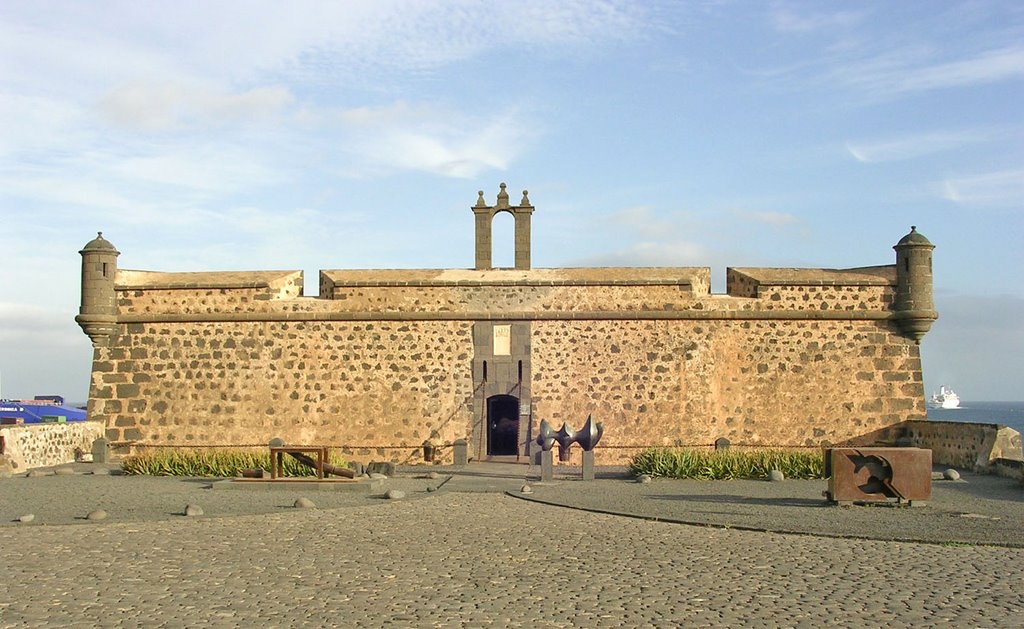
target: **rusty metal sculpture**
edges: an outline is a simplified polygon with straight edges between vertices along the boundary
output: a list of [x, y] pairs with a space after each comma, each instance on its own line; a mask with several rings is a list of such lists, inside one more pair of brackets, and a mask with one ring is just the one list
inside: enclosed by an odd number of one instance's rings
[[892, 502], [914, 506], [923, 505], [931, 496], [931, 450], [903, 447], [863, 447], [859, 448], [831, 448], [825, 450], [825, 473], [829, 478], [828, 489], [825, 493], [828, 501], [840, 504], [879, 502]]
[[558, 431], [554, 431], [549, 423], [545, 420], [541, 420], [539, 434], [535, 442], [542, 447], [541, 460], [542, 466], [541, 481], [553, 481], [553, 455], [551, 451], [556, 442], [559, 446], [559, 459], [567, 462], [570, 447], [574, 443], [578, 443], [583, 450], [583, 467], [582, 474], [584, 480], [594, 480], [594, 458], [593, 451], [603, 435], [603, 426], [601, 422], [594, 423], [590, 415], [579, 431], [572, 431], [565, 422]]

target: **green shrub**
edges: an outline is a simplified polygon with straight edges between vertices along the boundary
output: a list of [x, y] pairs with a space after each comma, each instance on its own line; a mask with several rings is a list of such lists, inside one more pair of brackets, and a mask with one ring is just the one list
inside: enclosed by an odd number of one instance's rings
[[[268, 449], [225, 449], [203, 448], [181, 448], [169, 449], [162, 448], [145, 450], [138, 454], [127, 457], [122, 464], [125, 474], [163, 476], [213, 477], [230, 477], [239, 476], [244, 469], [257, 469], [270, 470], [271, 463]], [[289, 455], [283, 456], [284, 472], [285, 476], [315, 476], [316, 470], [301, 464]], [[345, 461], [341, 455], [331, 451], [328, 462], [336, 466], [345, 466]]]
[[782, 471], [786, 478], [799, 479], [823, 479], [824, 465], [823, 453], [819, 450], [787, 450], [769, 449], [744, 451], [740, 450], [726, 450], [720, 451], [685, 449], [653, 448], [637, 453], [630, 462], [629, 469], [634, 475], [645, 474], [655, 477], [681, 478], [709, 480], [752, 479], [766, 479], [773, 468]]

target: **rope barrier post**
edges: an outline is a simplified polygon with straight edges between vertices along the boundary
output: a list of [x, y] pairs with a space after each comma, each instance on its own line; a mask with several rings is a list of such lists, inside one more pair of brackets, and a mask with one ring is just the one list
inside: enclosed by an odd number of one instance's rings
[[454, 466], [459, 467], [465, 467], [468, 463], [468, 442], [464, 439], [457, 439], [453, 444], [453, 450]]
[[109, 443], [107, 439], [102, 437], [94, 440], [91, 447], [92, 459], [94, 463], [107, 463], [109, 458]]
[[541, 482], [549, 482], [553, 481], [553, 460], [554, 454], [553, 450], [550, 449], [541, 451]]
[[594, 450], [584, 450], [582, 454], [582, 480], [587, 481], [591, 481], [595, 480], [595, 469], [594, 465], [595, 461]]

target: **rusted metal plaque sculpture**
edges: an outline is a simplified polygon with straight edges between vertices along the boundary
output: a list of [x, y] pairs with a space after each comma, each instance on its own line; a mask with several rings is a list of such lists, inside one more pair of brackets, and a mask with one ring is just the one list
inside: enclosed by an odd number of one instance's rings
[[931, 482], [932, 454], [931, 450], [907, 447], [866, 447], [862, 448], [830, 448], [825, 450], [825, 473], [829, 477], [826, 498], [831, 502], [841, 504], [891, 502], [913, 506], [922, 504], [931, 498]]

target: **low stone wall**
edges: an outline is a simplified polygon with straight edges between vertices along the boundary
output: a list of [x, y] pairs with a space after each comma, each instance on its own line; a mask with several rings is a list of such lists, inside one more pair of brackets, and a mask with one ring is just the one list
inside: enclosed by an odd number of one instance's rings
[[5, 469], [11, 472], [23, 472], [33, 468], [51, 466], [75, 461], [75, 450], [79, 448], [89, 454], [94, 440], [104, 436], [105, 427], [103, 423], [98, 421], [82, 421], [80, 422], [15, 425], [0, 427], [0, 436], [3, 440], [4, 450], [0, 457], [0, 470]]
[[1004, 458], [999, 458], [994, 463], [993, 470], [996, 475], [1019, 480], [1024, 484], [1024, 461]]
[[878, 442], [908, 442], [913, 446], [932, 450], [934, 464], [995, 474], [998, 460], [1024, 461], [1021, 433], [1006, 426], [997, 424], [926, 420], [920, 421], [912, 420], [902, 422], [886, 429], [883, 434], [878, 435]]

